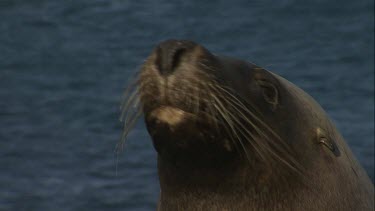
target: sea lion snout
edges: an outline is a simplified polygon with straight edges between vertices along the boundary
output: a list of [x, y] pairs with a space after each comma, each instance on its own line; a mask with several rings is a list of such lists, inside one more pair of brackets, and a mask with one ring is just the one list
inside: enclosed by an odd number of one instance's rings
[[169, 40], [162, 42], [157, 46], [155, 51], [156, 57], [155, 63], [160, 74], [164, 76], [167, 76], [171, 74], [175, 71], [182, 60], [181, 60], [187, 53], [192, 52], [195, 47], [198, 46], [196, 43], [190, 41], [182, 40]]
[[192, 113], [196, 115], [206, 111], [208, 102], [207, 102], [212, 90], [208, 88], [208, 83], [213, 83], [213, 74], [209, 73], [213, 69], [212, 65], [215, 60], [214, 56], [202, 46], [192, 41], [180, 40], [168, 40], [158, 44], [154, 49], [142, 67], [139, 79], [140, 85], [139, 84], [140, 100], [143, 106], [143, 113], [148, 114], [154, 110], [163, 107], [172, 108], [176, 108], [188, 113]]

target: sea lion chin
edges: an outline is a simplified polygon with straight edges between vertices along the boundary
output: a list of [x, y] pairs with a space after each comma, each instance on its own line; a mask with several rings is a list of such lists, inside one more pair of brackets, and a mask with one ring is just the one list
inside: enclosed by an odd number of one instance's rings
[[230, 57], [215, 55], [199, 44], [184, 40], [168, 40], [157, 45], [143, 65], [134, 86], [129, 86], [123, 108], [125, 125], [124, 134], [125, 139], [136, 120], [143, 114], [146, 126], [158, 155], [158, 169], [161, 191], [158, 210], [372, 210], [374, 206], [374, 186], [364, 170], [357, 161], [341, 135], [325, 112], [313, 98], [296, 86], [280, 76], [251, 63]]

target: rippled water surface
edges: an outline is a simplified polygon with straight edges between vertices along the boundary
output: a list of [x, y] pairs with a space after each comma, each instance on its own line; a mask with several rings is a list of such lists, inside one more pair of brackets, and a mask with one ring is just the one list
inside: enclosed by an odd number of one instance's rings
[[325, 0], [309, 1], [284, 0], [278, 1], [183, 1], [175, 2], [159, 0], [152, 1], [88, 0], [75, 1], [19, 0], [0, 0], [0, 210], [155, 210], [159, 190], [156, 166], [156, 155], [142, 121], [131, 134], [124, 152], [119, 156], [117, 172], [114, 148], [120, 136], [119, 108], [121, 96], [129, 77], [137, 70], [157, 42], [170, 38], [182, 38], [194, 40], [204, 45], [213, 52], [249, 60], [281, 75], [304, 89], [318, 101], [334, 120], [359, 160], [374, 181], [374, 19], [372, 1], [329, 1]]

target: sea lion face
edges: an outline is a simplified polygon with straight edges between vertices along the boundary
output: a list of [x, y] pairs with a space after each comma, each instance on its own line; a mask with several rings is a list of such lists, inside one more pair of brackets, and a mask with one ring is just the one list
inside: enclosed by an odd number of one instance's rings
[[[268, 165], [276, 165], [283, 164], [293, 169], [300, 168], [302, 161], [306, 164], [314, 162], [310, 158], [316, 157], [320, 151], [317, 142], [339, 151], [335, 145], [327, 135], [330, 122], [320, 122], [326, 118], [319, 106], [309, 102], [305, 102], [306, 97], [304, 92], [294, 87], [284, 79], [266, 70], [248, 62], [228, 57], [216, 56], [200, 45], [189, 41], [170, 40], [161, 43], [155, 48], [142, 67], [140, 73], [135, 95], [128, 100], [127, 105], [140, 100], [140, 113], [144, 113], [146, 125], [155, 147], [160, 156], [172, 159], [185, 158], [217, 162], [217, 158], [226, 159], [240, 158], [254, 162], [261, 162]], [[305, 160], [295, 157], [305, 157], [310, 159]], [[311, 155], [302, 156], [307, 153]]]
[[140, 99], [144, 114], [147, 128], [153, 140], [154, 146], [160, 155], [186, 156], [186, 154], [191, 154], [200, 159], [206, 156], [217, 157], [239, 155], [249, 159], [257, 159], [261, 157], [271, 159], [266, 154], [270, 151], [289, 152], [288, 140], [284, 140], [278, 133], [283, 130], [284, 115], [279, 115], [286, 112], [280, 112], [281, 92], [280, 85], [276, 77], [271, 73], [250, 63], [243, 61], [226, 57], [215, 56], [203, 47], [190, 41], [181, 41], [171, 40], [159, 44], [146, 61], [141, 70], [139, 84]]

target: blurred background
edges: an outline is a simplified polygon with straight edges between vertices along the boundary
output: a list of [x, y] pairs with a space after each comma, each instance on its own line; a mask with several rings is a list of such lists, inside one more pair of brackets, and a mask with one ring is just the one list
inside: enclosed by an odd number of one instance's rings
[[0, 0], [0, 210], [55, 210], [155, 210], [159, 191], [156, 164], [156, 155], [142, 120], [133, 130], [123, 152], [116, 160], [114, 150], [122, 131], [122, 126], [119, 121], [121, 96], [130, 76], [134, 74], [156, 44], [160, 41], [171, 38], [190, 39], [202, 44], [215, 53], [241, 58], [255, 63], [279, 74], [301, 87], [314, 97], [334, 120], [359, 160], [374, 182], [374, 1], [330, 0], [300, 1], [295, 0], [229, 1], [178, 1], [154, 0], [146, 1], [98, 0], [62, 1], [40, 0]]

